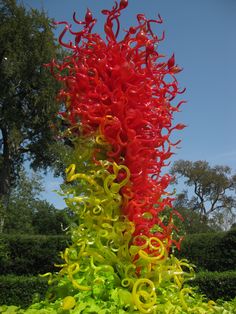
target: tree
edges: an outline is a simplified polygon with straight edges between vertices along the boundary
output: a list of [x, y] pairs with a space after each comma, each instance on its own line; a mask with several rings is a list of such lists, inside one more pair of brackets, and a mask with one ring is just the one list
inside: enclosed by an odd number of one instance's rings
[[43, 65], [48, 62], [54, 57], [58, 59], [63, 54], [55, 43], [52, 28], [50, 25], [50, 20], [45, 13], [32, 9], [27, 11], [21, 4], [17, 4], [16, 0], [0, 0], [0, 18], [1, 22], [0, 31], [0, 205], [1, 209], [0, 232], [3, 227], [4, 221], [4, 215], [6, 211], [10, 190], [16, 179], [23, 162], [27, 159], [31, 161], [31, 166], [35, 168], [45, 168], [51, 165], [55, 162], [56, 157], [53, 150], [50, 145], [54, 142], [54, 137], [51, 126], [53, 118], [58, 110], [58, 105], [56, 101], [56, 96], [59, 86], [50, 73]]
[[32, 224], [34, 231], [35, 234], [54, 235], [59, 234], [63, 234], [67, 229], [70, 223], [70, 219], [73, 217], [70, 217], [71, 214], [68, 209], [58, 210], [51, 204], [50, 204], [46, 201], [41, 201], [34, 205], [36, 205], [36, 211], [34, 211], [33, 215]]
[[27, 176], [25, 172], [21, 171], [16, 182], [15, 186], [12, 190], [9, 199], [8, 210], [6, 214], [5, 223], [3, 229], [4, 233], [37, 234], [62, 234], [64, 229], [68, 226], [70, 218], [70, 214], [66, 209], [62, 210], [58, 210], [51, 204], [45, 200], [40, 199], [40, 194], [44, 191], [42, 181], [42, 177], [34, 173], [31, 177]]
[[15, 183], [15, 187], [11, 191], [8, 202], [8, 209], [5, 216], [5, 223], [3, 229], [4, 233], [16, 233], [33, 234], [34, 232], [32, 223], [33, 215], [35, 209], [35, 205], [40, 201], [39, 196], [43, 190], [42, 179], [39, 175], [34, 174], [31, 178], [27, 176], [24, 171], [20, 171], [20, 172]]
[[183, 160], [179, 160], [174, 163], [171, 169], [171, 174], [176, 176], [176, 184], [181, 176], [185, 179], [184, 183], [189, 187], [193, 187], [193, 197], [188, 197], [185, 191], [185, 197], [187, 197], [187, 202], [185, 198], [185, 207], [191, 208], [199, 213], [202, 220], [210, 220], [215, 215], [226, 211], [233, 212], [236, 206], [236, 198], [234, 194], [236, 189], [236, 174], [233, 175], [230, 167], [217, 165], [218, 166], [211, 167], [207, 161], [198, 161], [194, 162]]
[[222, 231], [228, 231], [231, 227], [236, 221], [236, 212], [229, 208], [227, 208], [222, 211], [218, 210], [213, 213], [211, 218], [208, 220], [208, 224], [211, 228], [218, 229]]
[[174, 202], [174, 207], [181, 215], [184, 219], [183, 220], [177, 219], [175, 219], [175, 224], [179, 230], [185, 234], [205, 233], [219, 231], [219, 228], [215, 226], [210, 226], [205, 222], [207, 221], [202, 220], [200, 213], [197, 211], [192, 210], [192, 206], [191, 201], [189, 201], [187, 192], [185, 189], [183, 192], [176, 195], [176, 198]]

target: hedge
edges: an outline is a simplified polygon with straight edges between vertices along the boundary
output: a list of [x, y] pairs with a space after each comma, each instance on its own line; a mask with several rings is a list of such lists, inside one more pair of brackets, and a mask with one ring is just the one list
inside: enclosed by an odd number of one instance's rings
[[59, 270], [54, 266], [54, 262], [55, 263], [59, 264], [63, 262], [59, 256], [59, 252], [64, 250], [68, 244], [68, 237], [64, 236], [54, 236], [32, 235], [0, 235], [0, 274], [3, 275], [11, 274], [22, 275], [36, 275], [48, 272], [53, 272]]
[[[69, 236], [63, 236], [23, 235], [0, 235], [0, 274], [5, 275], [9, 274], [24, 275], [36, 275], [50, 271], [53, 272], [59, 270], [54, 267], [54, 263], [61, 263], [62, 261], [59, 256], [59, 252], [64, 250], [68, 246]], [[235, 269], [236, 261], [236, 228], [228, 232], [197, 234], [187, 236], [183, 242], [182, 247], [180, 252], [176, 251], [175, 255], [180, 258], [186, 258], [191, 262], [196, 265], [196, 271], [226, 271]]]
[[214, 300], [220, 299], [227, 300], [231, 300], [236, 297], [236, 271], [228, 271], [226, 272], [199, 272], [196, 277], [191, 283], [190, 281], [191, 286], [198, 286], [200, 292], [206, 295], [207, 298], [216, 301]]
[[[10, 275], [6, 276], [0, 276], [0, 305], [5, 305], [3, 304], [20, 306], [24, 308], [28, 307], [32, 302], [34, 295], [36, 295], [40, 298], [44, 298], [48, 289], [47, 279], [38, 277], [33, 277], [17, 276]], [[204, 272], [198, 273], [195, 279], [189, 283], [192, 287], [198, 286], [198, 290], [202, 293], [205, 294], [208, 299], [214, 300], [220, 299], [225, 300], [229, 300], [233, 299], [236, 295], [236, 271], [229, 271], [220, 273], [216, 272]]]
[[175, 255], [180, 258], [187, 258], [191, 262], [196, 265], [196, 271], [222, 271], [235, 270], [236, 260], [236, 229], [233, 229], [227, 232], [212, 233], [188, 235], [182, 243], [181, 250], [175, 252]]
[[48, 289], [47, 279], [39, 277], [33, 277], [20, 276], [9, 275], [5, 276], [0, 276], [0, 305], [16, 305], [25, 308], [32, 304], [33, 298], [37, 296], [37, 300], [38, 299], [44, 298], [46, 293]]
[[[24, 275], [36, 275], [50, 271], [53, 272], [58, 270], [54, 267], [54, 263], [61, 263], [62, 261], [59, 256], [59, 252], [64, 250], [68, 246], [69, 236], [63, 236], [23, 235], [0, 235], [0, 274], [5, 275], [9, 274]], [[232, 229], [231, 231], [227, 232], [188, 235], [183, 242], [180, 252], [176, 251], [175, 255], [180, 258], [186, 258], [191, 262], [196, 265], [196, 271], [222, 271], [235, 270], [236, 260], [236, 229]]]

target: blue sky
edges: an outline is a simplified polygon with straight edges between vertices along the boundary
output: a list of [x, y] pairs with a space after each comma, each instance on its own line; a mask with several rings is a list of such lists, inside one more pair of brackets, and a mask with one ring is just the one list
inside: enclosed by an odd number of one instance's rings
[[[122, 30], [134, 24], [137, 13], [143, 13], [150, 18], [155, 18], [159, 12], [165, 22], [156, 28], [157, 33], [161, 33], [165, 29], [166, 39], [159, 47], [159, 51], [170, 57], [174, 51], [176, 58], [176, 63], [185, 69], [177, 76], [181, 86], [187, 89], [183, 97], [188, 104], [182, 107], [182, 112], [177, 114], [175, 121], [187, 124], [187, 128], [180, 132], [175, 136], [182, 139], [181, 148], [175, 151], [175, 155], [172, 161], [180, 159], [193, 160], [206, 160], [213, 164], [229, 165], [236, 171], [236, 142], [235, 138], [236, 132], [236, 76], [236, 0], [200, 0], [196, 1], [182, 0], [129, 0], [129, 5], [121, 18]], [[101, 9], [110, 8], [113, 4], [113, 0], [59, 0], [55, 1], [49, 0], [23, 0], [25, 6], [39, 9], [44, 8], [48, 15], [58, 21], [65, 20], [72, 22], [72, 13], [76, 10], [78, 18], [83, 16], [88, 6], [99, 21], [95, 30], [101, 34], [103, 30], [102, 24], [104, 19], [100, 13]], [[59, 188], [60, 182], [49, 174], [46, 179], [46, 187], [47, 193], [43, 196], [60, 208], [64, 206], [63, 201], [51, 191]], [[61, 29], [56, 30], [57, 36]]]

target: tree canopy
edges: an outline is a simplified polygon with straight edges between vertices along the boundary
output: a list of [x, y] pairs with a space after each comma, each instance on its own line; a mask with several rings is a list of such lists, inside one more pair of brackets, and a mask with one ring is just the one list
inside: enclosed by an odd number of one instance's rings
[[63, 53], [54, 41], [53, 29], [51, 25], [51, 21], [44, 12], [33, 9], [27, 10], [22, 4], [18, 4], [15, 0], [0, 0], [0, 19], [1, 23], [0, 28], [0, 201], [3, 207], [6, 207], [7, 197], [23, 163], [27, 159], [31, 161], [31, 166], [35, 168], [45, 168], [53, 164], [56, 158], [51, 145], [54, 141], [54, 134], [51, 127], [52, 121], [59, 109], [59, 105], [56, 101], [56, 96], [59, 87], [48, 69], [43, 65], [54, 58], [60, 59]]
[[184, 177], [184, 182], [188, 187], [192, 187], [192, 195], [189, 194], [187, 190], [184, 191], [177, 196], [177, 202], [176, 200], [177, 207], [184, 208], [190, 208], [196, 211], [200, 215], [201, 219], [210, 221], [211, 218], [215, 217], [220, 218], [221, 214], [233, 213], [236, 207], [236, 199], [235, 195], [236, 185], [236, 174], [232, 174], [232, 170], [227, 166], [217, 165], [211, 167], [207, 161], [195, 161], [195, 162], [184, 160], [179, 160], [174, 163], [171, 169], [171, 173], [175, 176], [177, 182], [180, 177]]
[[8, 209], [6, 213], [4, 226], [2, 231], [5, 233], [15, 234], [13, 233], [22, 234], [62, 234], [64, 228], [65, 230], [68, 226], [70, 218], [70, 212], [66, 209], [62, 210], [58, 210], [50, 203], [40, 198], [41, 193], [44, 191], [42, 177], [34, 173], [30, 176], [26, 175], [25, 171], [21, 171], [16, 182], [15, 186], [12, 190], [9, 198]]

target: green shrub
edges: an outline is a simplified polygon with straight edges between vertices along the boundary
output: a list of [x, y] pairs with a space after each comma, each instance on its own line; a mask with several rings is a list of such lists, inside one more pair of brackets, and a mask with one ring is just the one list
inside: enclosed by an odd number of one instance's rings
[[24, 308], [28, 307], [32, 302], [34, 298], [40, 299], [44, 297], [48, 288], [47, 279], [38, 277], [34, 277], [18, 276], [9, 275], [7, 276], [0, 276], [0, 305], [9, 304], [20, 306]]
[[230, 300], [236, 297], [236, 271], [228, 271], [226, 272], [199, 272], [196, 277], [190, 284], [193, 286], [198, 286], [198, 287], [201, 292], [201, 293], [205, 294], [208, 299], [214, 300], [221, 299], [226, 300]]
[[192, 263], [196, 265], [196, 271], [204, 270], [213, 271], [226, 271], [235, 269], [236, 261], [236, 229], [233, 229], [227, 232], [212, 233], [200, 234], [188, 235], [184, 240], [180, 252], [176, 252], [176, 256], [180, 258], [186, 258]]
[[59, 255], [59, 252], [64, 250], [67, 245], [67, 237], [63, 236], [21, 235], [0, 235], [0, 274], [3, 275], [11, 274], [22, 275], [37, 275], [41, 273], [56, 271], [58, 270], [54, 265], [54, 263], [60, 264], [62, 261]]

